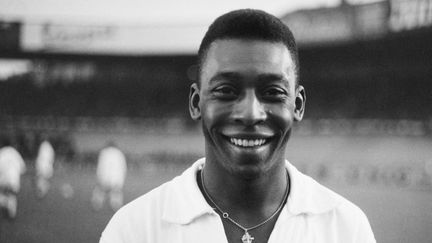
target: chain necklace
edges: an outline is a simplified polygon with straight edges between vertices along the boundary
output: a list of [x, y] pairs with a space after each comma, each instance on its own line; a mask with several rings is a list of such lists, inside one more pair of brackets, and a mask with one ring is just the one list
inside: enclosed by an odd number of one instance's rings
[[[284, 205], [290, 190], [290, 186], [287, 184], [287, 185], [283, 199], [279, 206], [272, 215], [260, 223], [254, 226], [248, 228], [243, 226], [234, 220], [229, 216], [228, 212], [223, 211], [214, 201], [206, 190], [204, 183], [203, 174], [203, 169], [201, 169], [201, 182], [203, 189], [204, 192], [207, 197], [221, 214], [223, 218], [228, 220], [235, 225], [240, 228], [245, 232], [241, 239], [243, 243], [250, 243], [254, 240], [253, 236], [249, 234], [249, 230], [250, 231], [259, 227], [265, 224], [269, 221], [275, 216], [276, 216], [283, 207]], [[288, 173], [286, 173], [288, 183], [288, 179], [289, 181]]]

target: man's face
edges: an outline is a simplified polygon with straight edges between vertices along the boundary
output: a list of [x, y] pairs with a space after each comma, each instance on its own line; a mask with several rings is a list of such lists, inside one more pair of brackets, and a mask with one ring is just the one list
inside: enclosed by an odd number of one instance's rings
[[262, 41], [234, 39], [218, 40], [212, 43], [207, 53], [201, 72], [201, 88], [196, 85], [191, 86], [190, 103], [191, 116], [196, 119], [201, 119], [206, 147], [206, 158], [208, 163], [216, 163], [217, 168], [222, 168], [232, 174], [239, 174], [250, 177], [267, 172], [278, 165], [283, 165], [286, 145], [290, 135], [293, 121], [299, 121], [302, 117], [305, 98], [303, 87], [295, 87], [295, 67], [288, 49], [281, 43], [277, 43]]

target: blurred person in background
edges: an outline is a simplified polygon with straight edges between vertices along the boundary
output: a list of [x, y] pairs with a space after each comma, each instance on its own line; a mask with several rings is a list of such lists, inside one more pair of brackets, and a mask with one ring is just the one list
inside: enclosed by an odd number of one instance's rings
[[205, 140], [205, 157], [197, 161], [181, 175], [133, 201], [122, 208], [114, 215], [101, 235], [100, 243], [118, 242], [139, 243], [186, 242], [228, 242], [232, 243], [273, 242], [289, 242], [374, 243], [375, 239], [367, 218], [362, 210], [346, 199], [298, 171], [285, 157], [287, 144], [292, 131], [293, 124], [302, 120], [306, 99], [305, 90], [299, 83], [298, 71], [299, 67], [297, 49], [295, 41], [289, 28], [274, 16], [259, 10], [244, 9], [227, 13], [216, 19], [209, 28], [202, 41], [198, 52], [199, 78], [197, 83], [192, 84], [189, 97], [189, 108], [192, 119], [200, 121]]
[[123, 205], [123, 187], [127, 171], [127, 164], [125, 156], [121, 150], [116, 146], [114, 142], [110, 141], [100, 152], [98, 156], [96, 176], [97, 178], [97, 184], [93, 191], [91, 202], [94, 209], [99, 210], [103, 207], [105, 199], [108, 196], [111, 208], [115, 211]]
[[44, 197], [47, 193], [50, 187], [50, 180], [53, 175], [53, 166], [55, 158], [55, 152], [50, 142], [45, 138], [41, 144], [40, 144], [35, 164], [36, 174], [36, 182], [37, 194], [40, 198]]
[[20, 153], [8, 142], [6, 142], [5, 146], [0, 149], [0, 210], [6, 212], [6, 216], [10, 219], [15, 219], [17, 212], [17, 195], [20, 190], [21, 176], [26, 170], [26, 166], [24, 161]]

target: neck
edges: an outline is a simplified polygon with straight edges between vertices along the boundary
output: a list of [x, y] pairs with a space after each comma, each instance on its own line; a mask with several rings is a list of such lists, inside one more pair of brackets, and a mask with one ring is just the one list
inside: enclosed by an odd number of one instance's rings
[[202, 192], [204, 185], [206, 192], [211, 199], [206, 198], [210, 205], [214, 203], [224, 211], [228, 212], [232, 215], [247, 215], [252, 213], [256, 216], [261, 214], [264, 218], [274, 212], [285, 199], [285, 196], [289, 186], [289, 182], [284, 164], [283, 162], [279, 168], [275, 168], [269, 172], [258, 176], [252, 179], [246, 179], [240, 176], [236, 176], [228, 173], [214, 173], [216, 168], [212, 168], [212, 163], [207, 163], [203, 169], [202, 174], [203, 178], [199, 177]]

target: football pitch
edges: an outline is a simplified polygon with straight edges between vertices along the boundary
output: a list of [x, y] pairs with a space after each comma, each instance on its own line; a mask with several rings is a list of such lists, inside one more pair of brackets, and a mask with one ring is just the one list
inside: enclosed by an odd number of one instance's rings
[[[431, 140], [423, 138], [344, 138], [340, 137], [326, 138], [302, 137], [293, 140], [287, 156], [298, 168], [354, 202], [364, 210], [370, 221], [377, 241], [382, 243], [405, 242], [427, 243], [432, 241], [432, 185], [429, 177], [421, 173], [423, 164], [430, 156]], [[114, 212], [107, 205], [100, 211], [94, 211], [91, 206], [90, 199], [95, 182], [95, 172], [94, 163], [77, 163], [65, 162], [56, 164], [55, 174], [50, 191], [44, 199], [38, 199], [34, 191], [31, 167], [22, 178], [22, 188], [18, 198], [18, 216], [13, 222], [0, 218], [0, 243], [51, 242], [97, 242], [103, 229]], [[129, 164], [128, 174], [125, 185], [125, 201], [128, 202], [177, 175], [201, 155], [199, 150], [193, 153], [181, 156], [166, 154], [145, 156], [144, 161], [137, 159]], [[177, 142], [170, 144], [161, 143], [164, 147], [175, 146], [178, 150], [180, 146]], [[152, 143], [159, 143], [152, 138]]]

